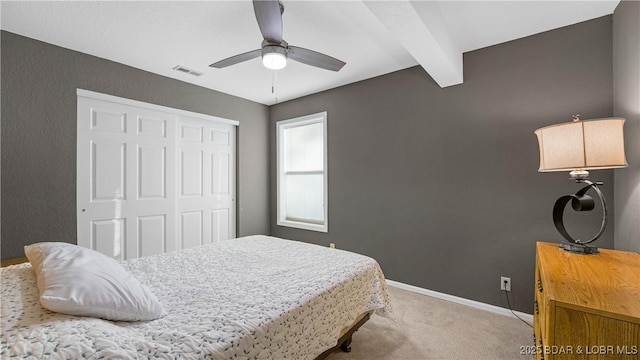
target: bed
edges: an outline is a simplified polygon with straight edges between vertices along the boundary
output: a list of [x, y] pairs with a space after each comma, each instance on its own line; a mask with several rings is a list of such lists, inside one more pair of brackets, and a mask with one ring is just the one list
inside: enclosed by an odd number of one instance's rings
[[124, 261], [122, 266], [155, 294], [167, 313], [158, 320], [132, 322], [103, 320], [98, 318], [68, 315], [47, 310], [40, 304], [34, 269], [27, 263], [2, 268], [2, 302], [1, 309], [2, 341], [0, 352], [2, 358], [73, 358], [244, 359], [315, 359], [325, 357], [337, 346], [347, 350], [352, 333], [373, 313], [390, 317], [391, 309], [382, 271], [376, 261], [368, 257], [345, 251], [265, 236], [249, 236], [188, 249]]

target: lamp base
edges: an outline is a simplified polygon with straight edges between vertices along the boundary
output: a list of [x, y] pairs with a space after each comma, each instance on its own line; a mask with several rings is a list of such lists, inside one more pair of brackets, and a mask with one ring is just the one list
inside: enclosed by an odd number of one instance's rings
[[[587, 179], [576, 179], [578, 183], [588, 184], [580, 190], [574, 195], [567, 195], [558, 199], [554, 205], [553, 212], [553, 219], [555, 227], [562, 236], [567, 241], [560, 244], [560, 248], [570, 252], [582, 254], [599, 254], [598, 248], [587, 245], [599, 238], [602, 234], [605, 228], [607, 221], [607, 208], [604, 196], [598, 186], [602, 184], [601, 182], [593, 182]], [[602, 221], [599, 232], [589, 240], [585, 241], [575, 239], [565, 230], [563, 219], [563, 213], [567, 203], [571, 202], [572, 208], [576, 211], [591, 211], [594, 207], [595, 203], [592, 197], [585, 194], [590, 188], [594, 190], [598, 196], [601, 202], [603, 214]]]
[[570, 252], [587, 255], [592, 254], [598, 254], [599, 252], [598, 248], [596, 247], [586, 245], [570, 243], [560, 243], [559, 248]]

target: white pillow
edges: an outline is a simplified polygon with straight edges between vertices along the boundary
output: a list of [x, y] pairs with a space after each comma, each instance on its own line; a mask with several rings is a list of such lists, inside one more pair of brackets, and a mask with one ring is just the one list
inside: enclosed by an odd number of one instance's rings
[[127, 321], [153, 320], [164, 316], [165, 312], [155, 295], [130, 274], [115, 260], [96, 251], [66, 243], [56, 242], [43, 242], [24, 247], [25, 253], [36, 273], [41, 305], [50, 310], [66, 314], [96, 317], [110, 320]]

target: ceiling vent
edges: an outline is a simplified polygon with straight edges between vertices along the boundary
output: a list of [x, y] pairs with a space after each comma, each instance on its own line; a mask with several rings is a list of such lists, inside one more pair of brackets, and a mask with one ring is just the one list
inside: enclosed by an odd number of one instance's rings
[[180, 65], [177, 65], [172, 69], [183, 73], [189, 74], [195, 76], [202, 76], [203, 74], [204, 73], [200, 72], [184, 67]]

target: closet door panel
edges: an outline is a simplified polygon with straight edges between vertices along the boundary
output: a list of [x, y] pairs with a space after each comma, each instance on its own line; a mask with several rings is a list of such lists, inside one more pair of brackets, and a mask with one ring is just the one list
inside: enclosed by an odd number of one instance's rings
[[167, 113], [94, 99], [78, 97], [78, 157], [77, 168], [78, 244], [101, 252], [120, 260], [143, 256], [143, 251], [148, 254], [175, 250], [175, 182], [172, 171], [175, 167], [175, 144], [174, 137], [175, 116]]
[[[179, 116], [179, 125], [181, 136], [178, 144], [181, 162], [179, 179], [182, 190], [177, 200], [178, 211], [184, 218], [195, 211], [202, 211], [201, 226], [197, 231], [201, 233], [201, 243], [205, 244], [235, 237], [235, 175], [234, 159], [235, 153], [235, 126], [223, 124], [185, 116]], [[186, 236], [192, 232], [184, 228], [179, 235], [183, 237], [179, 242], [186, 247], [200, 245], [194, 241], [190, 241]]]

